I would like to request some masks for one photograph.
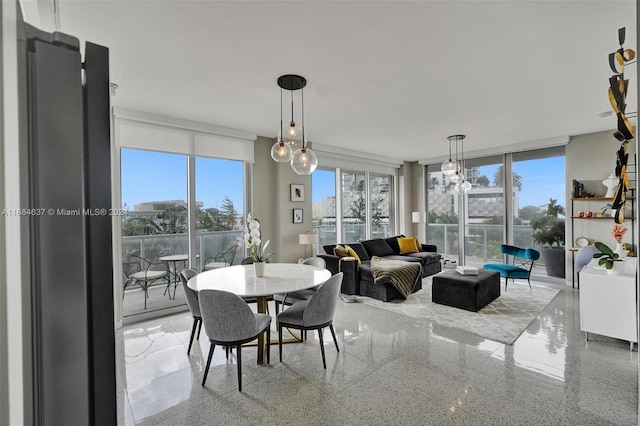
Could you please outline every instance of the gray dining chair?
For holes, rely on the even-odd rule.
[[[282,332],[283,328],[296,329],[302,332],[309,330],[317,330],[319,338],[320,346],[324,368],[326,369],[326,364],[323,339],[323,329],[329,326],[337,351],[339,352],[338,344],[333,326],[333,319],[341,287],[343,277],[343,273],[341,272],[329,278],[329,279],[322,284],[308,300],[297,302],[276,316],[277,322],[279,346],[279,358],[282,363]]]
[[[576,273],[577,278],[578,288],[580,287],[580,273],[583,268],[593,259],[593,254],[600,252],[594,245],[587,245],[580,248],[575,256],[575,260],[574,265]]]
[[[274,294],[273,299],[275,303],[275,312],[277,316],[280,308],[279,305],[282,304],[283,309],[285,305],[292,305],[299,301],[308,300],[315,292],[320,285],[307,289],[305,289],[287,293]],[[325,260],[319,257],[310,257],[302,261],[301,264],[310,265],[325,269],[326,269],[326,265]]]
[[[257,338],[261,333],[266,333],[266,343],[267,365],[270,361],[270,330],[271,316],[264,314],[254,313],[240,297],[230,292],[215,290],[201,290],[199,294],[200,310],[205,329],[211,344],[201,386],[205,385],[214,350],[216,345],[231,347],[237,347],[238,390],[242,392],[242,376],[241,345]]]
[[[199,339],[202,326],[202,320],[198,297],[198,292],[188,287],[187,282],[191,278],[197,274],[193,269],[184,268],[179,273],[188,306],[193,319],[191,334],[187,353],[189,356],[197,327],[197,339]]]

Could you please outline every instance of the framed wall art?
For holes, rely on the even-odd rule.
[[[303,222],[303,209],[299,208],[295,208],[297,209],[293,209],[293,216],[292,220],[294,224],[304,223]]]
[[[304,185],[300,184],[291,184],[290,187],[290,200],[293,202],[303,202],[304,200]]]

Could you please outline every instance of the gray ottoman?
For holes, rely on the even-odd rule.
[[[432,301],[436,303],[476,312],[500,296],[500,274],[494,271],[490,271],[479,269],[479,275],[462,275],[455,271],[447,271],[433,276],[432,281]]]

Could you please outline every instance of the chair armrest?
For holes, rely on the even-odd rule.
[[[423,251],[428,252],[437,252],[437,247],[436,245],[428,244],[421,244]]]
[[[162,262],[150,262],[149,260],[148,264],[145,269],[145,272],[150,271],[163,271],[167,273],[168,275],[169,271],[169,266],[168,262],[160,261]]]
[[[326,269],[330,271],[333,276],[339,272],[340,272],[340,257],[335,255],[321,254],[316,255],[321,258],[325,261],[325,265]]]

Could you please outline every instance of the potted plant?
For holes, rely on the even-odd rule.
[[[605,244],[601,242],[595,242],[595,247],[601,252],[593,254],[593,258],[599,259],[598,264],[605,267],[608,273],[613,274],[619,273],[621,272],[618,265],[623,265],[618,253],[615,252],[609,247]]]
[[[548,276],[565,278],[565,252],[564,248],[565,234],[565,220],[559,216],[564,216],[565,211],[564,207],[558,205],[556,199],[551,199],[547,206],[547,210],[544,216],[531,222],[533,232],[533,240],[540,245],[540,249],[545,265]]]

